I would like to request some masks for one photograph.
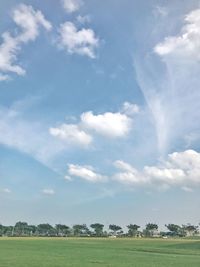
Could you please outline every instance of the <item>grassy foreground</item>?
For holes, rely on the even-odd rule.
[[[196,240],[152,240],[147,239],[143,240],[125,239],[87,239],[83,238],[79,239],[33,238],[0,238],[0,267],[69,267],[93,267],[97,266],[114,267],[170,267],[200,267],[200,241]]]

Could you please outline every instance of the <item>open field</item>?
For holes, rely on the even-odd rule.
[[[108,239],[82,238],[78,239],[39,238],[0,238],[0,267],[86,267],[93,267],[97,266],[114,267],[148,267],[196,267],[200,266],[200,240],[160,240],[144,239],[140,240],[128,239]]]

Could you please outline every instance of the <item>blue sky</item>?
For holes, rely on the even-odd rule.
[[[130,223],[144,225],[148,222],[158,222],[161,226],[167,223],[198,223],[200,218],[197,211],[199,207],[200,163],[200,123],[199,63],[200,55],[200,1],[161,1],[115,0],[103,1],[91,0],[29,1],[7,0],[0,3],[1,26],[0,61],[0,223],[9,224],[22,219],[31,223],[47,222],[54,223],[62,222],[67,224],[101,222],[105,224],[116,223],[123,225]]]

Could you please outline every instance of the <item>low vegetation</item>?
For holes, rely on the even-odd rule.
[[[54,267],[95,267],[99,266],[108,267],[178,267],[198,267],[200,263],[200,241],[183,239],[151,239],[115,238],[116,239],[108,238],[39,238],[35,237],[17,238],[19,237],[12,238],[2,237],[0,240],[0,267]]]

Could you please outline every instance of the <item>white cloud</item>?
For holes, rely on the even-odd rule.
[[[135,169],[129,164],[121,160],[118,160],[114,162],[114,166],[119,169],[125,171],[133,173],[135,172]]]
[[[134,185],[132,184],[136,185],[139,184],[137,185],[147,184],[147,179],[144,181],[143,175],[142,177],[141,174],[136,170],[133,172],[124,172],[118,173],[113,176],[113,179],[123,184]]]
[[[94,115],[92,111],[88,111],[90,112],[86,112],[81,115],[81,121],[84,127],[94,130],[99,134],[109,137],[121,137],[125,136],[130,132],[132,125],[132,121],[129,117],[124,114],[107,112],[103,114],[98,115]]]
[[[131,116],[140,112],[138,111],[140,110],[138,105],[132,103],[126,102],[124,102],[122,107],[121,112],[127,114],[125,115]]]
[[[14,10],[13,15],[13,19],[17,26],[19,26],[22,30],[22,31],[17,37],[17,41],[20,42],[26,43],[30,41],[34,41],[39,34],[39,27],[41,26],[48,31],[52,30],[52,26],[50,22],[46,20],[44,16],[41,11],[37,10],[36,12],[32,7],[33,6],[29,6],[22,4],[20,4],[18,8]]]
[[[16,24],[20,29],[22,31],[18,32],[16,36],[13,36],[8,32],[3,33],[2,36],[3,41],[0,47],[0,71],[4,73],[14,72],[18,75],[24,75],[25,71],[22,67],[16,64],[17,56],[22,47],[22,43],[27,43],[30,41],[34,41],[39,34],[39,30],[40,26],[44,27],[48,32],[52,28],[51,24],[45,19],[43,14],[39,11],[35,11],[31,6],[23,5],[25,4],[20,4],[13,12],[13,19]],[[6,74],[0,73],[1,80],[6,80],[10,77]]]
[[[187,150],[183,152],[176,152],[169,154],[167,160],[155,166],[144,166],[142,171],[137,170],[129,164],[122,161],[117,161],[114,163],[115,167],[124,171],[114,175],[113,179],[125,184],[139,185],[144,186],[146,185],[161,188],[162,186],[167,187],[175,186],[181,188],[186,191],[191,191],[194,186],[200,186],[200,153],[193,150]]]
[[[137,113],[138,109],[137,105],[131,104],[127,102],[123,106],[124,114],[119,112],[115,113],[108,112],[103,114],[95,115],[90,111],[81,114],[80,121],[76,124],[68,124],[64,123],[59,126],[49,128],[49,133],[57,139],[60,139],[64,144],[68,144],[79,145],[87,147],[92,144],[93,140],[92,131],[94,131],[98,134],[111,138],[126,137],[132,128],[132,124],[133,120],[125,113],[125,111],[130,114]]]
[[[184,145],[188,145],[188,141],[184,138],[194,132],[200,132],[200,127],[196,122],[200,120],[200,92],[199,88],[200,56],[200,9],[194,10],[185,16],[184,24],[181,27],[181,31],[177,31],[177,27],[180,23],[180,17],[183,17],[182,9],[177,10],[170,15],[170,26],[168,27],[169,20],[163,20],[162,24],[155,24],[149,25],[153,33],[146,45],[146,51],[142,50],[138,51],[139,55],[134,62],[134,66],[136,70],[137,81],[142,91],[149,109],[149,120],[155,128],[157,136],[158,150],[163,155],[175,149],[177,143]],[[166,38],[162,39],[154,48],[154,53],[152,53],[152,46],[155,42],[155,38],[160,40],[160,36],[165,34]],[[173,30],[177,33],[168,35],[170,30]]]
[[[43,189],[42,192],[44,195],[54,195],[55,193],[56,192],[52,189],[46,188],[48,189]]]
[[[17,56],[16,56],[18,51],[20,50],[20,44],[17,39],[11,36],[10,33],[6,32],[2,35],[3,41],[3,42],[0,47],[0,71],[5,72],[11,72],[15,73],[19,75],[23,75],[25,74],[25,70],[19,66],[14,64],[14,63],[16,60]]]
[[[64,179],[68,181],[72,181],[72,179],[69,175],[65,175]]]
[[[91,17],[88,15],[83,16],[79,15],[79,17],[78,15],[76,19],[77,21],[78,22],[81,24],[85,24],[91,22]]]
[[[86,29],[84,28],[80,30],[77,29],[75,25],[71,22],[64,22],[66,23],[60,25],[60,29],[59,30],[60,36],[59,45],[64,49],[66,49],[69,54],[76,54],[83,55],[87,56],[91,58],[95,58],[95,50],[99,45],[99,40],[96,36],[94,31],[91,29]]]
[[[92,111],[89,111],[81,114],[80,121],[76,124],[62,124],[57,127],[51,127],[48,132],[53,136],[58,138],[66,143],[71,143],[85,146],[89,146],[92,143],[93,139],[91,132],[94,131],[98,134],[111,138],[125,137],[129,133],[132,128],[132,124],[133,120],[128,115],[128,114],[132,115],[138,112],[139,109],[138,106],[127,102],[125,102],[121,111],[116,113],[107,112],[99,115],[94,115]]]
[[[193,191],[193,189],[189,187],[185,186],[184,185],[181,189],[186,192],[192,193]]]
[[[100,174],[96,173],[92,166],[83,166],[71,164],[69,164],[68,167],[68,171],[69,175],[76,176],[74,177],[79,177],[89,182],[103,182],[107,180],[107,177]]]
[[[153,11],[154,15],[156,16],[160,15],[158,16],[161,17],[159,16],[164,17],[168,16],[168,14],[169,12],[167,7],[163,6],[156,6]]]
[[[68,143],[74,142],[72,143],[77,144],[87,146],[92,143],[92,136],[88,134],[84,131],[77,125],[73,124],[63,124],[59,127],[55,128],[50,128],[49,130],[50,134]]]
[[[7,188],[2,189],[2,192],[8,194],[12,193],[11,192],[11,190]]]
[[[191,60],[196,58],[200,59],[200,9],[196,9],[198,10],[194,10],[188,14],[185,18],[185,22],[186,24],[182,27],[181,32],[179,35],[166,37],[164,41],[160,43],[155,46],[154,51],[158,54],[162,56],[173,54],[188,59],[191,58]]]
[[[118,169],[124,171],[118,173],[113,176],[113,179],[123,184],[128,184],[140,185],[144,183],[145,184],[149,182],[149,179],[145,178],[142,173],[139,172],[139,171],[129,164],[121,160],[118,160],[114,162],[114,166]]]
[[[168,165],[171,166],[177,167],[181,169],[185,172],[186,176],[192,183],[196,184],[200,183],[200,153],[197,152],[193,150],[186,150],[186,151],[178,153],[178,152],[172,153],[174,154],[169,155],[169,160]]]
[[[193,150],[187,150],[183,152],[175,152],[169,155],[169,164],[173,166],[174,165],[178,167],[179,168],[186,170],[191,168],[192,169],[196,168],[200,168],[200,153],[197,152]]]
[[[10,79],[11,78],[7,75],[4,75],[0,73],[0,81],[6,81]]]
[[[72,13],[79,10],[82,5],[83,5],[83,1],[81,0],[62,0],[62,2],[63,6],[67,13]]]
[[[180,182],[181,183],[186,177],[185,173],[182,169],[170,168],[165,168],[165,166],[161,167],[157,167],[153,166],[149,167],[150,166],[146,166],[144,169],[144,174],[149,177],[151,177],[151,180],[154,181],[165,182],[163,183],[171,184],[175,183],[175,184]]]

